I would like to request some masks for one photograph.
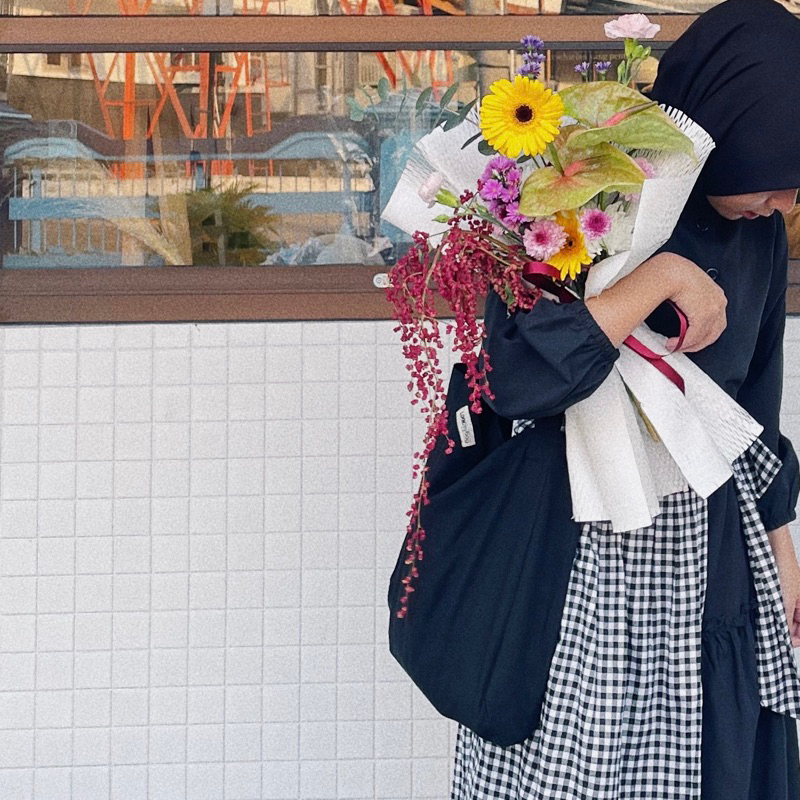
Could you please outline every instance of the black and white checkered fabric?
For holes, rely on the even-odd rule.
[[[487,741],[459,723],[450,800],[700,800],[702,720],[701,639],[707,572],[707,503],[692,489],[664,497],[660,512],[650,527],[614,534],[608,522],[584,523],[568,587],[558,643],[553,656],[539,725],[529,740],[504,748]],[[800,680],[792,648],[775,561],[755,504],[781,466],[776,456],[758,439],[734,462],[733,471],[758,602],[756,638],[761,705],[800,718]]]

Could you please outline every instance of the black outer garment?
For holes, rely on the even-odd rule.
[[[655,83],[647,96],[683,111],[710,134],[716,145],[705,164],[701,177],[708,195],[731,195],[800,187],[800,19],[775,0],[726,0],[705,11],[661,57]]]
[[[727,295],[727,327],[716,341],[702,350],[685,354],[765,427],[759,438],[783,461],[783,467],[759,503],[759,511],[766,530],[773,530],[795,519],[800,482],[799,462],[790,441],[780,433],[780,411],[783,377],[783,336],[785,327],[788,248],[783,217],[778,212],[752,220],[727,220],[716,212],[700,192],[693,192],[670,239],[659,249],[684,256],[708,271]],[[498,414],[512,418],[534,418],[560,414],[571,405],[590,395],[609,374],[619,353],[582,301],[562,305],[542,297],[531,311],[508,314],[506,306],[496,293],[487,298],[485,317],[488,335],[484,345],[492,363],[489,382],[496,399],[491,404]],[[677,319],[671,308],[664,303],[645,320],[652,329],[669,336],[677,334]]]
[[[703,733],[701,790],[704,800],[797,800],[800,784],[795,719],[760,706],[752,615],[744,625],[755,596],[733,478],[708,497],[708,541],[707,580],[702,622]],[[710,206],[702,193],[694,192],[671,237],[660,249],[681,254],[708,271],[728,296],[727,328],[716,341],[701,351],[686,354],[765,427],[759,438],[783,460],[783,467],[757,506],[767,531],[793,520],[800,486],[800,472],[793,446],[779,431],[788,247],[781,214],[750,220],[727,221]],[[581,300],[564,306],[542,297],[531,311],[510,314],[500,297],[491,293],[486,302],[487,351],[491,356],[490,384],[496,397],[490,404],[500,415],[513,418],[547,418],[548,425],[569,406],[590,395],[609,374],[619,353]],[[550,528],[555,550],[548,557],[550,587],[561,601],[569,576],[567,551],[575,552],[579,525],[564,514],[563,521]],[[564,433],[548,439],[552,451],[542,460],[549,468],[548,483],[569,484]],[[652,329],[669,336],[678,334],[675,312],[664,303],[646,319]],[[558,632],[556,625],[541,641],[541,659],[549,664]]]

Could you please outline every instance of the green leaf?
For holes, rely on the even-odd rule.
[[[429,100],[432,94],[432,87],[429,86],[424,89],[423,90],[418,97],[416,102],[415,109],[418,112],[422,111]]]
[[[458,208],[460,205],[460,200],[454,193],[447,189],[441,188],[437,193],[435,197],[437,202],[440,204],[454,208]]]
[[[459,88],[459,84],[454,82],[446,91],[442,97],[439,104],[441,109],[445,109],[450,102],[453,98]]]
[[[478,149],[481,154],[489,156],[497,154],[497,152],[486,140],[481,140],[478,145]]]
[[[568,139],[568,148],[584,149],[602,142],[613,142],[632,149],[648,148],[685,153],[694,159],[694,147],[690,138],[683,133],[665,112],[638,91],[614,82],[593,82],[569,87],[559,92],[565,107],[565,113],[587,126],[587,129],[575,131]],[[639,110],[635,110],[649,102],[653,104]]]
[[[460,124],[464,121],[459,115],[450,113],[451,112],[445,112],[445,123],[443,126],[443,131],[448,131],[452,129]]]
[[[626,58],[630,58],[632,55],[638,43],[636,39],[628,37],[626,37],[624,41],[625,45],[625,54]]]
[[[482,136],[482,132],[478,132],[467,140],[462,144],[461,149],[465,148],[474,141]]]
[[[384,102],[388,99],[390,86],[389,83],[388,78],[384,76],[380,78],[377,87],[378,94],[382,102]]]
[[[645,174],[632,158],[613,145],[603,142],[585,153],[582,159],[569,164],[563,176],[553,167],[539,168],[529,176],[523,185],[519,207],[520,212],[528,216],[547,216],[559,211],[577,208],[590,200],[601,191],[616,191],[633,194],[641,189]]]
[[[476,99],[474,99],[465,105],[458,111],[458,115],[462,122],[464,121],[469,113],[476,103]]]
[[[433,218],[433,221],[441,223],[446,223],[450,220],[450,216],[446,214],[440,214]]]

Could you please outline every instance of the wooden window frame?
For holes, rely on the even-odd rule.
[[[309,267],[163,267],[0,270],[0,323],[75,323],[364,319],[389,319],[389,309],[382,290],[374,287],[372,278],[381,268],[354,264]],[[491,26],[481,16],[340,16],[324,17],[324,25],[309,24],[319,17],[298,16],[8,17],[0,18],[1,52],[133,52],[167,50],[175,52],[245,50],[272,52],[347,50],[354,51],[417,49],[516,49],[521,34],[532,31],[545,40],[549,49],[622,49],[622,42],[597,38],[611,15],[493,16]],[[698,16],[687,14],[651,14],[662,28],[652,43],[654,49],[665,50]],[[793,262],[789,302],[790,311],[800,312],[800,260]]]

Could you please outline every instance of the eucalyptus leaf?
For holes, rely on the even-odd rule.
[[[611,144],[601,143],[588,152],[587,157],[569,164],[563,175],[553,167],[545,167],[536,170],[527,178],[523,186],[519,206],[520,212],[527,216],[548,216],[559,211],[577,208],[586,203],[602,191],[616,191],[624,193],[634,193],[640,190],[645,174],[632,158]]]
[[[476,100],[474,99],[465,105],[458,111],[458,115],[462,122],[464,121],[469,113],[476,104]]]
[[[448,131],[458,126],[464,121],[458,114],[454,114],[449,112],[445,112],[445,123],[443,126],[443,131]]]
[[[478,149],[481,154],[489,156],[497,154],[497,152],[486,140],[481,140],[478,145]]]
[[[428,86],[422,91],[418,97],[416,102],[415,109],[417,112],[421,112],[430,99],[432,92],[432,87]]]
[[[461,149],[466,148],[470,144],[481,137],[482,137],[482,132],[479,132],[474,135],[468,139],[462,144]]]
[[[441,109],[445,109],[455,95],[459,88],[459,84],[454,82],[446,91],[442,97],[439,104]]]

